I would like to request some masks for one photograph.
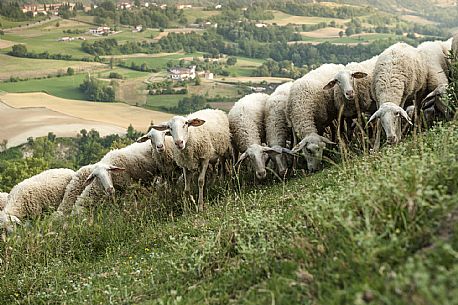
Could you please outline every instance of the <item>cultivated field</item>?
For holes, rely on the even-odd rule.
[[[327,18],[321,17],[296,16],[290,15],[280,11],[273,10],[274,19],[270,20],[265,20],[264,23],[271,24],[275,23],[278,25],[282,26],[290,24],[295,24],[299,25],[304,24],[317,24],[323,22],[327,22],[334,21],[338,24],[343,24],[350,21],[350,19]]]
[[[57,60],[37,59],[21,58],[0,54],[1,69],[0,72],[0,80],[5,80],[11,77],[30,78],[42,77],[59,73],[65,74],[67,72],[67,68],[71,67],[77,72],[94,71],[108,67],[104,64],[92,62],[69,61]]]
[[[94,129],[98,131],[102,137],[111,134],[125,134],[126,129],[115,125],[86,120],[74,117],[44,108],[40,107],[31,107],[19,109],[10,107],[2,102],[3,96],[0,95],[0,120],[2,123],[2,128],[0,128],[0,141],[7,140],[7,147],[13,147],[27,142],[27,138],[32,137],[37,137],[46,136],[50,131],[60,137],[73,137],[77,135],[80,130],[84,129],[89,130]]]
[[[125,129],[131,124],[137,130],[145,131],[153,119],[156,123],[168,120],[173,115],[161,112],[153,111],[121,103],[104,103],[70,100],[59,98],[43,93],[32,93],[22,94],[8,93],[0,96],[0,99],[9,106],[14,108],[41,107],[69,116],[85,120],[93,121],[102,124],[114,125]]]

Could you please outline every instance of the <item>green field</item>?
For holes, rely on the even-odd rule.
[[[0,299],[6,304],[247,304],[429,304],[455,304],[458,289],[458,126],[451,124],[375,153],[332,166],[314,175],[296,178],[286,182],[269,182],[253,187],[236,178],[222,181],[207,189],[207,210],[196,213],[193,203],[176,194],[181,185],[157,190],[153,187],[133,186],[125,193],[93,210],[85,218],[70,217],[64,222],[51,222],[48,217],[35,221],[0,244],[0,256],[3,266],[0,276]]]
[[[147,64],[149,68],[153,68],[164,69],[169,61],[176,63],[178,63],[182,58],[186,58],[201,57],[203,53],[197,52],[195,53],[180,53],[164,54],[164,56],[156,57],[134,57],[122,60],[125,64],[126,63],[129,67],[132,62],[138,65],[145,63]]]
[[[204,8],[198,7],[194,7],[190,9],[184,9],[184,15],[187,19],[189,23],[194,23],[194,22],[197,18],[201,18],[207,21],[209,17],[215,16],[220,14],[220,11],[206,11],[202,9]]]
[[[18,82],[0,83],[0,90],[13,93],[36,92],[45,92],[51,95],[67,99],[85,100],[85,96],[78,88],[85,78],[87,74],[83,73],[84,74],[78,74],[71,76],[55,77],[51,78],[23,81]]]
[[[84,52],[81,47],[82,41],[78,40],[66,42],[59,42],[58,39],[66,36],[73,37],[83,37],[87,40],[91,40],[113,38],[117,40],[121,44],[127,41],[135,41],[150,40],[158,34],[158,31],[148,29],[143,32],[136,33],[132,33],[131,29],[123,27],[119,29],[121,32],[107,37],[103,36],[95,36],[88,34],[71,34],[63,33],[63,30],[73,29],[88,30],[93,27],[89,25],[71,20],[59,20],[60,27],[55,26],[56,22],[46,24],[12,33],[5,33],[2,39],[25,44],[29,52],[33,52],[38,53],[47,52],[51,54],[58,54],[58,53],[71,55],[75,58],[90,57],[94,57]],[[3,52],[9,51],[10,49],[3,49]]]
[[[145,107],[156,110],[163,110],[165,109],[161,107],[169,108],[176,107],[179,101],[188,95],[184,95],[180,94],[178,95],[148,95]]]
[[[271,24],[275,23],[278,25],[297,24],[301,25],[302,24],[317,24],[323,22],[330,23],[328,22],[334,21],[338,24],[343,24],[351,20],[348,19],[342,19],[332,18],[318,17],[300,16],[296,16],[290,15],[280,11],[273,10],[274,19],[270,20],[266,20],[263,22]]]
[[[312,42],[322,43],[326,42],[347,44],[354,43],[367,43],[372,42],[376,40],[380,40],[392,38],[395,39],[400,39],[401,37],[394,34],[382,34],[376,33],[378,34],[370,34],[354,35],[349,37],[345,36],[336,38],[322,38],[310,37],[303,35],[303,41]]]

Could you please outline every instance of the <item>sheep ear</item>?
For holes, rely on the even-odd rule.
[[[302,150],[308,143],[307,138],[305,138],[299,142],[291,151],[294,153],[296,153]]]
[[[278,146],[277,147],[273,147],[263,146],[262,150],[266,153],[271,157],[276,156],[274,155],[282,154],[282,148]]]
[[[91,173],[87,178],[85,182],[84,183],[85,188],[87,186],[95,179],[95,175],[94,175]]]
[[[324,143],[332,145],[333,145],[337,144],[333,142],[328,139],[328,138],[321,136],[321,139]]]
[[[337,82],[337,81],[338,80],[335,79],[331,80],[328,84],[323,87],[324,90],[328,90],[333,88]]]
[[[14,224],[20,225],[22,224],[21,220],[17,217],[12,215],[8,216],[10,217],[11,222],[16,223]]]
[[[148,140],[149,139],[148,135],[144,135],[140,137],[135,141],[138,143],[142,143]]]
[[[356,79],[359,79],[364,78],[368,76],[368,74],[363,72],[354,72],[353,74],[352,72],[352,77]]]
[[[368,121],[366,125],[366,126],[371,122],[378,118],[379,118],[380,114],[380,109],[378,110],[373,114],[372,115]]]
[[[405,110],[401,108],[400,113],[403,118],[406,119],[406,120],[410,125],[414,125],[413,124],[410,118]]]
[[[108,169],[109,171],[113,171],[115,172],[120,171],[124,171],[125,169],[125,168],[114,166],[111,165]]]
[[[169,127],[167,125],[163,124],[159,125],[155,125],[151,126],[153,130],[154,129],[159,131],[163,131],[168,129]]]
[[[240,165],[243,161],[243,160],[247,158],[248,155],[245,151],[239,158],[235,165],[234,166],[236,167]]]
[[[191,119],[187,121],[188,126],[198,127],[199,126],[203,125],[205,122],[205,120],[200,119],[196,118],[195,119]]]

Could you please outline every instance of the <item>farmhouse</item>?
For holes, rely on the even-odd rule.
[[[176,7],[177,9],[181,9],[192,8],[192,5],[182,4],[177,4]]]
[[[111,33],[110,27],[106,27],[106,26],[104,27],[99,27],[94,29],[90,29],[89,32],[90,33],[94,35],[107,35]]]
[[[191,79],[195,79],[196,75],[196,71],[195,70],[196,66],[192,66],[188,68],[177,67],[169,69],[169,73],[172,80],[182,81],[184,80]]]

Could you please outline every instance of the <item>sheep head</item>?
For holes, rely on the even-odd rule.
[[[13,233],[17,225],[21,225],[22,223],[18,217],[11,215],[8,214],[4,211],[0,211],[0,229],[2,229],[6,230],[7,233]]]
[[[308,171],[313,172],[320,170],[323,152],[327,144],[335,144],[335,143],[326,138],[315,133],[312,133],[308,135],[292,149],[293,154],[298,152],[302,149],[307,162]]]
[[[163,123],[159,125],[153,125],[152,128],[159,131],[168,131],[173,138],[176,147],[180,150],[185,149],[187,142],[189,138],[189,134],[188,127],[197,127],[203,125],[206,121],[198,118],[188,119],[182,116],[174,116],[170,121]]]
[[[401,126],[398,126],[400,122],[400,118],[404,118],[409,124],[413,125],[409,116],[405,110],[399,106],[390,102],[388,102],[381,105],[377,111],[369,118],[368,124],[373,121],[379,118],[382,126],[386,134],[387,138],[387,142],[390,144],[394,144],[398,143],[400,139],[397,132],[400,130]]]
[[[335,75],[334,79],[329,82],[323,89],[328,90],[332,89],[337,83],[344,96],[347,100],[354,100],[355,96],[355,91],[353,85],[353,79],[360,79],[365,77],[369,74],[362,72],[352,72],[343,70],[339,72]]]
[[[151,142],[152,147],[154,147],[158,153],[161,153],[165,151],[165,142],[164,144],[165,139],[166,131],[159,131],[153,128],[151,128],[151,130],[146,134],[137,139],[137,143],[141,143],[150,140]]]
[[[256,177],[261,180],[265,178],[267,173],[265,166],[269,158],[274,158],[282,155],[282,153],[292,153],[291,151],[285,148],[279,146],[269,147],[264,145],[255,144],[251,144],[247,149],[239,158],[235,165],[236,167],[242,163],[245,159],[249,158],[255,170]],[[285,165],[283,175],[286,171],[286,167]]]
[[[101,184],[106,194],[113,196],[115,192],[112,179],[112,172],[118,172],[126,170],[120,167],[115,166],[101,163],[96,163],[93,167],[91,172],[87,178],[85,182],[85,186],[87,186],[93,182],[96,178]]]

